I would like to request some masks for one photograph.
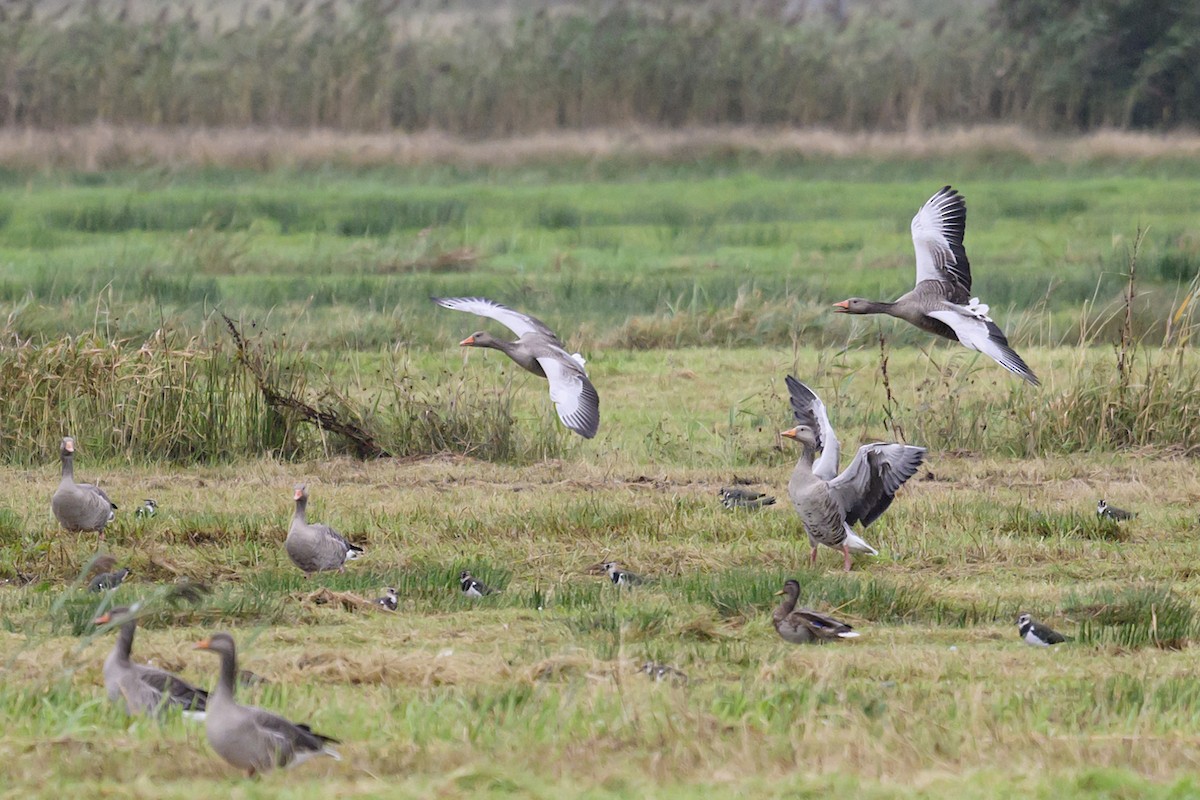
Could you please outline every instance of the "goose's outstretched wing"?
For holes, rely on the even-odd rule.
[[[568,356],[564,357],[543,356],[537,359],[549,382],[549,392],[561,421],[565,426],[588,439],[594,438],[600,422],[599,396],[582,367]]]
[[[966,218],[966,201],[958,192],[947,185],[932,196],[912,219],[911,230],[916,256],[916,279],[918,283],[927,280],[947,281],[960,285],[965,291],[970,292],[972,280],[970,268],[964,245]]]
[[[862,445],[846,470],[828,483],[830,491],[844,512],[847,526],[859,521],[865,526],[869,525],[887,509],[899,488],[915,474],[925,457],[925,448],[895,443],[880,443]]]
[[[476,297],[440,298],[435,297],[430,299],[441,307],[487,317],[501,323],[511,330],[518,338],[530,332],[537,332],[549,337],[556,343],[561,344],[557,336],[551,329],[538,319],[488,299]]]
[[[813,463],[812,473],[825,481],[833,480],[837,475],[840,456],[840,444],[832,427],[824,405],[815,392],[794,377],[789,375],[785,380],[789,393],[794,419],[799,425],[806,425],[819,433],[818,447],[821,451],[820,457]]]

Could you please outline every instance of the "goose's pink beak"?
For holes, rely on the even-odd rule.
[[[294,494],[294,500],[301,500],[303,496],[303,492],[300,490],[296,490]]]
[[[838,309],[842,312],[848,312],[849,308],[849,300],[845,300],[838,303],[833,304],[834,307]]]
[[[474,344],[476,342],[473,335],[466,338],[459,343],[460,346],[469,346]]]
[[[790,429],[780,432],[781,436],[795,439],[796,437],[797,430],[794,426],[794,428]]]
[[[210,649],[211,640],[207,638],[195,644],[194,649],[203,649],[205,650]]]

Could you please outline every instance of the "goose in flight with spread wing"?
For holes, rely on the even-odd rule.
[[[600,422],[599,397],[588,377],[582,355],[569,353],[558,336],[540,320],[485,298],[430,298],[443,307],[490,318],[506,326],[519,338],[515,341],[497,339],[483,331],[478,331],[460,342],[460,346],[486,347],[500,350],[525,370],[548,380],[550,396],[564,425],[588,440],[595,436]]]
[[[851,529],[857,520],[867,527],[888,508],[898,490],[917,470],[924,459],[926,448],[894,443],[877,442],[861,446],[847,469],[838,474],[840,445],[830,423],[823,403],[812,390],[790,375],[786,380],[796,426],[780,434],[801,443],[803,450],[789,481],[788,493],[807,533],[811,547],[810,563],[815,565],[819,543],[843,551],[845,571],[851,570],[851,550],[874,555],[878,552]]]
[[[886,314],[902,319],[927,332],[957,341],[970,349],[984,353],[1012,372],[1034,385],[1040,384],[1036,375],[1010,345],[1004,333],[989,316],[989,307],[971,294],[972,275],[964,244],[967,211],[965,200],[958,192],[947,185],[932,196],[912,219],[911,232],[916,254],[916,286],[894,302],[880,302],[853,297],[834,305],[840,312],[852,314]]]

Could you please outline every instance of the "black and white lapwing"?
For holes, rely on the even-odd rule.
[[[384,596],[374,599],[375,603],[388,611],[396,611],[398,607],[398,593],[396,589],[391,587],[386,587]]]
[[[724,507],[728,509],[744,509],[755,510],[775,503],[777,498],[748,489],[724,487],[718,491]]]
[[[1096,512],[1098,516],[1119,522],[1131,520],[1137,516],[1136,512],[1133,512],[1109,505],[1103,498],[1098,501]]]
[[[115,571],[103,573],[93,578],[89,585],[89,591],[98,593],[104,591],[108,591],[115,590],[132,571],[127,568],[123,568]]]
[[[157,512],[157,502],[152,498],[145,498],[141,506],[135,511],[135,517],[140,518],[147,518],[154,517]]]
[[[616,562],[605,562],[602,566],[605,573],[613,584],[619,587],[640,585],[646,583],[647,579],[635,573],[620,568]]]
[[[463,570],[460,575],[460,585],[462,594],[467,597],[476,598],[480,598],[486,595],[494,594],[495,590],[489,587],[471,575],[469,571]]]
[[[672,666],[651,661],[647,661],[642,666],[640,671],[656,682],[668,681],[676,683],[687,683],[688,679],[687,675],[679,669]]]
[[[1017,623],[1021,640],[1032,646],[1046,647],[1066,641],[1067,637],[1042,624],[1037,622],[1027,613],[1021,613],[1017,619]]]

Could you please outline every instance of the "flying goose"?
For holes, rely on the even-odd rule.
[[[104,591],[115,590],[132,571],[128,568],[124,568],[115,571],[103,573],[93,578],[89,585],[89,591],[98,593]]]
[[[69,436],[61,439],[60,454],[62,469],[61,481],[51,499],[51,507],[54,515],[63,528],[71,532],[90,531],[103,532],[104,527],[114,519],[117,505],[113,503],[102,489],[91,484],[78,484],[74,482],[73,463],[75,448],[75,440]]]
[[[1032,646],[1046,647],[1066,641],[1066,637],[1045,625],[1035,621],[1029,613],[1021,613],[1017,619],[1017,623],[1021,640]]]
[[[617,562],[605,562],[601,566],[611,582],[618,587],[625,586],[633,586],[645,584],[648,580],[640,575],[620,568]]]
[[[130,607],[116,607],[93,619],[93,625],[105,625],[116,622],[121,625],[116,644],[104,662],[103,669],[104,682],[108,698],[115,703],[121,704],[128,714],[159,714],[168,706],[176,706],[192,712],[205,712],[208,693],[167,671],[131,661],[130,655],[136,628],[138,605]]]
[[[788,483],[788,493],[806,531],[811,547],[810,563],[816,565],[818,543],[843,551],[845,571],[851,570],[851,550],[874,555],[878,552],[850,528],[856,521],[868,526],[888,508],[898,490],[917,470],[925,457],[925,448],[895,443],[879,442],[863,445],[845,471],[838,473],[840,446],[830,423],[823,403],[810,388],[789,375],[786,380],[796,426],[780,434],[801,443],[802,453]],[[814,458],[819,449],[822,456]]]
[[[1099,517],[1110,519],[1118,522],[1131,520],[1137,516],[1136,512],[1133,512],[1109,505],[1104,499],[1100,499],[1097,505],[1096,513]]]
[[[773,624],[781,638],[788,642],[796,644],[816,643],[820,644],[839,639],[856,638],[860,636],[851,626],[834,618],[806,608],[795,609],[800,592],[800,586],[797,580],[788,579],[781,590],[774,594],[785,597],[773,613],[772,618]]]
[[[221,659],[220,676],[216,687],[209,697],[205,723],[207,739],[215,751],[230,764],[246,771],[251,778],[258,772],[299,764],[315,756],[326,755],[340,761],[340,755],[328,745],[339,740],[313,732],[307,725],[298,725],[260,708],[238,704],[234,697],[237,673],[236,647],[232,637],[226,633],[216,633],[196,644],[196,648],[217,653]]]
[[[719,490],[719,495],[725,508],[730,509],[737,508],[755,510],[776,503],[776,498],[762,493],[746,489],[724,487]]]
[[[306,507],[309,495],[305,484],[296,485],[294,492],[295,509],[285,542],[285,549],[291,560],[304,572],[306,577],[315,572],[334,570],[343,570],[346,562],[358,558],[364,549],[350,543],[334,529],[322,524],[309,524],[306,519]]]
[[[485,298],[455,298],[430,298],[444,308],[471,313],[498,321],[519,337],[516,341],[496,339],[484,331],[476,332],[460,342],[460,346],[485,347],[500,350],[525,370],[548,380],[550,396],[565,427],[588,439],[594,438],[600,422],[599,397],[586,372],[584,357],[569,353],[557,335],[540,320]]]
[[[396,611],[398,607],[398,593],[396,589],[391,587],[386,587],[384,596],[375,599],[374,603],[389,611]]]
[[[463,570],[460,574],[460,586],[462,594],[467,597],[474,598],[479,598],[487,595],[492,594],[496,591],[472,576],[469,571]]]
[[[964,244],[967,211],[964,198],[948,184],[932,196],[912,219],[911,232],[916,254],[916,286],[891,304],[853,297],[834,305],[840,312],[852,314],[886,314],[902,319],[927,332],[959,342],[968,348],[988,355],[1010,371],[1034,385],[1040,383],[1032,370],[1010,346],[1003,332],[989,316],[989,307],[971,295],[972,276]]]

